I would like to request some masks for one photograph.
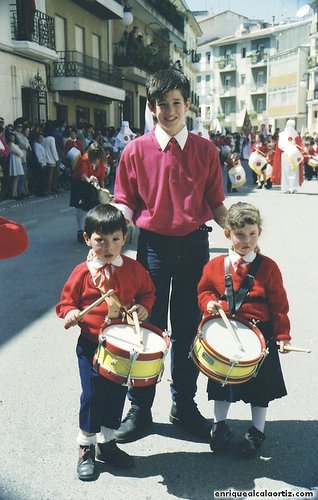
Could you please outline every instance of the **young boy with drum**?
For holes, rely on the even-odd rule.
[[[228,254],[216,257],[205,266],[198,288],[198,299],[200,308],[206,318],[210,317],[212,323],[220,311],[227,320],[223,310],[231,320],[236,318],[249,323],[252,330],[257,328],[265,346],[264,355],[257,368],[257,375],[241,383],[221,383],[211,377],[208,382],[208,398],[215,401],[214,408],[214,423],[211,430],[210,441],[211,452],[215,452],[224,449],[233,436],[226,420],[231,403],[241,400],[251,405],[252,423],[240,444],[240,454],[245,457],[254,457],[265,439],[264,432],[266,413],[269,402],[287,395],[279,359],[277,342],[279,345],[279,352],[286,353],[285,347],[290,341],[290,323],[288,317],[289,306],[280,271],[276,263],[270,258],[259,253],[258,240],[262,230],[259,210],[249,203],[238,202],[230,207],[227,214],[224,231],[225,235],[232,242]],[[238,359],[241,346],[237,345]]]
[[[77,468],[78,477],[82,480],[96,480],[95,455],[97,459],[113,466],[124,469],[134,466],[133,458],[118,448],[114,438],[114,432],[120,425],[127,388],[99,375],[93,368],[93,358],[97,348],[102,325],[108,318],[116,316],[116,309],[108,297],[82,317],[81,312],[104,294],[101,290],[112,291],[118,302],[123,305],[127,313],[137,315],[139,321],[144,321],[150,312],[155,300],[153,283],[148,273],[139,262],[120,254],[125,241],[127,232],[126,222],[121,212],[112,205],[98,205],[88,212],[85,223],[84,237],[86,244],[94,251],[94,257],[91,261],[81,263],[74,269],[63,288],[60,301],[56,308],[57,315],[64,319],[65,328],[79,324],[81,330],[76,350],[82,389],[80,404],[79,419],[80,428],[78,437],[79,449],[79,458]]]

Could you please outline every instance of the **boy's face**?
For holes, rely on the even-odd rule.
[[[118,256],[120,255],[122,247],[125,244],[126,238],[121,230],[118,230],[113,233],[109,234],[98,234],[94,232],[90,238],[85,231],[83,235],[87,245],[92,248],[95,253],[96,257],[102,260],[105,264],[110,263]]]
[[[166,93],[161,99],[157,100],[155,105],[149,104],[149,109],[156,118],[161,127],[168,135],[173,136],[177,134],[185,125],[185,113],[189,110],[190,104],[190,99],[185,102],[180,90],[173,90]]]
[[[225,236],[232,241],[232,246],[234,251],[238,254],[242,256],[246,255],[251,252],[256,250],[257,246],[258,239],[260,235],[261,231],[257,224],[246,224],[241,228],[237,228],[229,230],[224,231]]]

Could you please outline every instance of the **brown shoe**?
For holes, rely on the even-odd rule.
[[[80,445],[79,450],[79,457],[78,461],[77,470],[78,478],[83,481],[87,481],[96,480],[97,476],[95,469],[95,445],[88,446],[84,446]]]
[[[135,466],[133,458],[125,452],[118,448],[115,439],[111,441],[103,444],[100,443],[96,445],[96,459],[110,465],[123,469],[131,468]]]

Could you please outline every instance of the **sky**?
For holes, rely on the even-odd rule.
[[[252,19],[260,19],[268,22],[272,22],[272,16],[275,16],[275,22],[278,22],[288,18],[296,18],[296,13],[301,7],[309,2],[309,0],[229,0],[185,0],[190,10],[206,10],[215,14],[226,10],[230,10],[238,14],[243,15]]]

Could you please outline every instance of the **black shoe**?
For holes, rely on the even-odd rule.
[[[258,186],[257,189],[262,189],[262,188],[264,184],[263,180]]]
[[[77,241],[80,243],[85,243],[85,241],[83,237],[83,231],[78,231],[77,234]]]
[[[211,451],[216,452],[226,448],[229,442],[233,437],[233,435],[229,427],[224,420],[216,423],[215,422],[212,426],[210,434],[210,440],[209,442]]]
[[[126,469],[131,468],[135,466],[134,459],[129,455],[125,452],[119,449],[114,439],[112,441],[102,444],[100,443],[96,445],[96,459],[112,466],[117,467],[122,469]]]
[[[242,457],[247,458],[251,458],[256,456],[258,450],[262,444],[265,439],[265,435],[260,431],[253,426],[247,430],[247,431],[244,437],[240,444],[239,450]]]
[[[95,468],[95,445],[89,446],[79,446],[79,457],[77,467],[77,474],[79,479],[83,481],[87,481],[96,480],[97,476]]]
[[[171,408],[169,419],[172,424],[176,424],[182,427],[186,430],[191,434],[208,439],[209,438],[211,425],[209,421],[202,416],[198,409],[196,404],[193,401],[191,405],[181,407],[174,403]]]
[[[122,443],[126,443],[134,441],[142,437],[144,430],[151,426],[152,422],[152,415],[150,409],[143,410],[138,408],[132,407],[128,412],[126,416],[123,420],[120,426],[115,433],[115,438],[116,442]]]

